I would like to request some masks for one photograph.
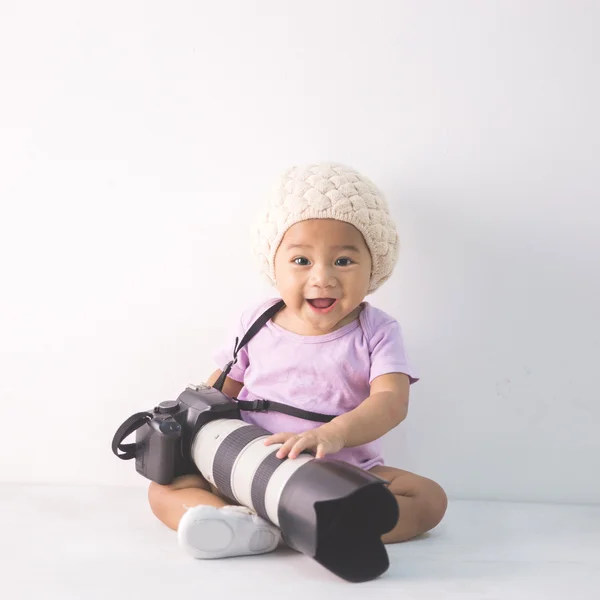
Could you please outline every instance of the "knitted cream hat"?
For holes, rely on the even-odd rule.
[[[384,196],[370,180],[351,168],[337,163],[323,163],[303,166],[295,166],[283,173],[268,200],[266,208],[258,224],[255,251],[268,278],[275,284],[274,259],[277,250],[286,231],[297,222],[310,219],[335,219],[352,224],[361,232],[370,251],[372,260],[371,280],[368,292],[373,292],[391,275],[397,259],[399,244],[398,236]]]

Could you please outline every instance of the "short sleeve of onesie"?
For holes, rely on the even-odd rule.
[[[371,362],[369,384],[378,376],[390,373],[402,373],[408,375],[411,384],[417,382],[419,378],[411,364],[405,346],[402,330],[398,322],[381,311],[370,311],[366,319],[368,329],[369,347]]]

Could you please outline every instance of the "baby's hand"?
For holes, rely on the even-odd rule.
[[[276,454],[277,458],[284,458],[287,456],[291,459],[295,458],[304,450],[314,450],[317,459],[322,458],[327,454],[331,454],[337,452],[345,447],[345,441],[340,427],[329,422],[328,424],[297,434],[286,432],[274,434],[263,442],[266,446],[276,443],[281,443],[283,444]]]

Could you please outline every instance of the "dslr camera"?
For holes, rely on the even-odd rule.
[[[215,419],[240,419],[239,409],[235,401],[218,390],[205,384],[188,386],[175,401],[163,401],[150,412],[138,413],[126,421],[117,431],[113,440],[113,452],[120,458],[125,460],[135,458],[135,470],[141,475],[160,484],[170,484],[177,476],[199,472],[192,456],[191,447],[195,436],[206,423]],[[136,430],[136,444],[121,444],[122,440]]]

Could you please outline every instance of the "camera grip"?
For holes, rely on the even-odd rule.
[[[171,483],[176,474],[176,469],[181,453],[181,438],[182,430],[181,426],[173,417],[166,415],[155,415],[150,422],[139,430],[136,442],[138,449],[136,453],[136,469],[140,474],[149,479],[163,485]]]

